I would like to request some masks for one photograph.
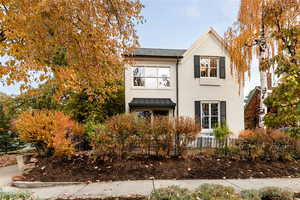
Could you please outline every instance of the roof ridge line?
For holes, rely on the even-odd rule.
[[[155,48],[149,47],[151,48],[145,47],[141,47],[136,49],[151,49],[164,50],[186,50],[188,49],[184,49],[172,48]]]

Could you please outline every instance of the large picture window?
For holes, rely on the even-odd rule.
[[[202,128],[205,129],[212,129],[218,125],[219,121],[219,103],[210,103],[206,102],[208,103],[203,103],[201,104],[202,114],[201,119],[202,117]]]
[[[170,68],[166,67],[133,67],[133,86],[136,87],[153,89],[160,88],[169,88],[170,86]]]
[[[218,77],[218,70],[219,62],[219,58],[215,57],[200,57],[200,73],[201,77]]]

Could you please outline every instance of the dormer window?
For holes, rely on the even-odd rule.
[[[201,77],[210,77],[217,78],[218,76],[219,58],[217,57],[200,57],[200,73]]]

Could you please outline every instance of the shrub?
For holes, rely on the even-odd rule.
[[[92,144],[94,152],[97,156],[113,156],[115,155],[119,157],[126,157],[134,148],[139,140],[139,134],[137,130],[139,120],[136,116],[128,114],[122,114],[114,116],[101,126],[97,127],[95,134],[92,140]]]
[[[204,184],[202,185],[194,191],[193,195],[196,199],[209,200],[239,200],[241,199],[239,195],[234,190],[234,188],[226,186],[215,184]]]
[[[191,194],[187,189],[181,188],[177,186],[170,186],[170,187],[158,189],[153,191],[150,196],[149,199],[152,200],[193,200],[193,198]]]
[[[118,155],[122,156],[124,152],[125,152],[131,149],[135,144],[135,139],[138,133],[137,134],[136,123],[136,117],[132,115],[126,114],[122,114],[124,115],[117,115],[111,118],[106,124],[106,129],[113,138],[115,144],[116,144],[114,148],[118,154]]]
[[[150,128],[148,134],[149,132],[152,141],[151,142],[153,145],[155,152],[157,156],[169,157],[173,151],[174,149],[174,138],[175,140],[172,124],[168,117],[165,117],[159,116],[153,118],[149,128]]]
[[[289,137],[290,135],[291,137],[296,139],[300,139],[300,126],[296,127],[290,128],[288,130]]]
[[[227,152],[226,153],[227,158],[234,160],[239,160],[244,159],[245,156],[242,155],[246,154],[242,151],[241,150],[240,146],[236,145],[232,145],[227,148],[226,149]],[[221,149],[221,157],[223,153],[223,157],[224,155],[224,150]],[[216,155],[220,156],[220,154],[219,154]],[[219,152],[220,151],[217,151],[218,154]],[[217,152],[216,151],[214,152],[215,153]]]
[[[111,136],[110,138],[109,135],[107,133],[105,125],[101,126],[103,127],[99,127],[95,129],[95,134],[91,135],[91,144],[93,153],[95,156],[100,158],[104,160],[111,159],[112,159],[111,155],[114,155],[115,150],[114,147],[115,145]]]
[[[138,149],[139,153],[146,155],[150,155],[154,152],[158,152],[157,151],[154,146],[153,143],[152,129],[152,125],[150,120],[142,117],[137,117],[137,120],[136,127],[138,131],[139,135],[138,134],[136,145]],[[154,147],[154,151],[153,148],[153,146]]]
[[[300,139],[296,139],[295,144],[295,159],[300,159]]]
[[[175,127],[174,125],[175,139],[176,150],[175,154],[177,155],[181,155],[186,149],[188,144],[196,139],[197,134],[201,131],[201,128],[197,125],[193,119],[184,117],[177,117],[179,118],[175,118]]]
[[[84,126],[85,130],[85,133],[88,141],[91,141],[92,138],[95,133],[96,133],[97,129],[103,127],[103,124],[99,123],[95,123],[94,121],[90,121],[86,122]]]
[[[183,118],[169,119],[168,117],[156,116],[151,121],[133,114],[123,114],[121,115],[116,115],[102,125],[102,127],[96,128],[95,134],[92,138],[92,145],[95,155],[99,157],[106,158],[120,157],[122,158],[127,157],[133,154],[140,153],[150,155],[154,153],[156,156],[165,157],[170,157],[173,155],[181,155],[186,149],[189,142],[194,140],[199,130],[192,119],[188,118]],[[175,145],[178,151],[175,152]]]
[[[218,145],[218,152],[222,152],[220,153],[223,154],[227,155],[228,153],[228,139],[231,134],[232,134],[225,121],[225,123],[220,124],[215,127],[214,126],[213,133],[214,135],[219,144]]]
[[[104,128],[102,127],[105,126],[101,123],[96,123],[96,122],[92,120],[88,120],[84,125],[85,132],[82,139],[83,139],[81,145],[80,143],[80,147],[84,150],[91,150],[92,146],[92,142],[93,138],[95,135],[98,129]]]
[[[267,139],[266,135],[263,129],[255,129],[252,133],[248,132],[251,134],[240,134],[239,139],[239,145],[241,152],[240,157],[249,160],[254,160],[262,157],[264,149],[263,150],[264,142],[268,140]]]
[[[295,156],[295,150],[296,140],[289,136],[286,132],[278,130],[269,129],[266,133],[270,139],[270,143],[267,144],[265,150],[265,158],[269,160],[292,160]]]
[[[47,110],[37,110],[33,111],[27,111],[22,113],[15,119],[13,127],[20,137],[24,142],[33,144],[35,146],[39,153],[51,155],[53,153],[58,156],[63,155],[69,155],[73,153],[75,149],[74,139],[82,135],[84,131],[83,127],[62,113],[57,111]]]
[[[260,159],[269,160],[290,160],[297,157],[299,153],[297,150],[297,140],[292,138],[286,133],[282,131],[270,129],[256,129],[250,134],[240,134],[239,141],[239,145],[241,152],[240,156],[245,159],[252,160]]]
[[[234,188],[226,186],[214,184],[204,184],[197,188],[192,192],[184,188],[180,188],[179,186],[172,186],[155,190],[153,190],[149,197],[149,200],[209,200],[292,200],[294,196],[293,193],[283,189],[274,187],[268,187],[257,190],[252,189],[250,190],[244,190],[239,194],[234,191]]]
[[[267,188],[262,188],[260,191],[260,195],[262,200],[293,200],[294,193],[293,195],[293,193],[283,189],[275,187],[265,187]]]
[[[224,141],[228,139],[228,138],[232,133],[228,127],[226,123],[221,123],[223,124],[220,124],[213,128],[213,133],[216,139],[220,141]]]
[[[1,189],[0,192],[0,199],[3,200],[37,200],[39,199],[31,194],[32,193],[22,191],[14,192],[1,192]]]
[[[258,190],[253,190],[253,189],[251,190],[245,190],[241,191],[241,196],[243,200],[261,200],[261,196]]]
[[[254,134],[254,131],[250,129],[246,129],[246,130],[241,131],[239,135],[239,138],[245,138],[250,136]]]

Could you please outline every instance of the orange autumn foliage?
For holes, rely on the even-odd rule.
[[[239,156],[244,159],[250,160],[254,160],[258,159],[272,161],[283,160],[287,160],[298,159],[300,155],[299,142],[297,139],[290,137],[286,132],[279,130],[274,129],[270,129],[256,128],[258,129],[248,130],[242,131],[240,134],[238,143],[239,149]]]
[[[69,155],[75,152],[75,148],[74,147],[75,145],[72,139],[83,134],[84,130],[82,126],[76,122],[72,120],[67,116],[61,112],[49,110],[37,110],[35,111],[27,111],[22,113],[15,119],[13,123],[13,127],[23,141],[29,143],[33,144],[41,153],[48,153],[53,151],[54,154],[59,156],[62,155]]]
[[[284,40],[282,32],[294,28],[299,29],[300,1],[298,0],[240,0],[240,7],[237,21],[233,25],[229,27],[224,36],[226,45],[231,61],[231,68],[236,71],[238,79],[240,85],[244,85],[245,81],[245,72],[247,72],[250,77],[252,61],[260,56],[262,48],[266,51],[265,59],[273,58],[277,54],[281,55],[285,53],[285,49],[280,47],[278,44],[284,44],[289,45],[289,41]],[[260,70],[266,70],[270,67],[267,62],[262,62],[260,66]],[[259,44],[258,40],[260,40],[263,35],[264,39],[265,45]],[[277,38],[273,36],[277,34]]]
[[[254,131],[249,129],[247,129],[242,131],[241,131],[239,135],[239,138],[245,138],[250,136],[254,134]]]
[[[112,92],[117,91],[118,87],[115,82],[121,80],[124,67],[127,61],[122,58],[122,54],[130,54],[134,48],[138,46],[137,33],[136,35],[135,25],[143,21],[140,13],[143,6],[139,0],[97,0],[93,1],[83,0],[36,0],[32,1],[24,0],[0,0],[0,56],[6,55],[8,59],[7,62],[0,63],[0,77],[9,85],[14,83],[14,81],[22,82],[21,89],[26,90],[30,87],[32,82],[42,82],[46,80],[50,80],[58,82],[59,89],[58,93],[62,96],[64,91],[74,90],[80,92],[83,90],[89,94],[93,94],[95,90],[99,93],[103,94],[99,100],[103,102],[108,95]]]
[[[200,129],[193,119],[187,117],[171,118],[164,116],[154,116],[151,120],[140,117],[134,114],[120,114],[112,117],[96,129],[92,137],[91,145],[93,148],[93,154],[104,159],[113,159],[114,157],[125,158],[130,156],[139,154],[160,156],[166,158],[173,156],[182,156],[188,148],[188,144],[196,139],[197,134],[200,132]]]

